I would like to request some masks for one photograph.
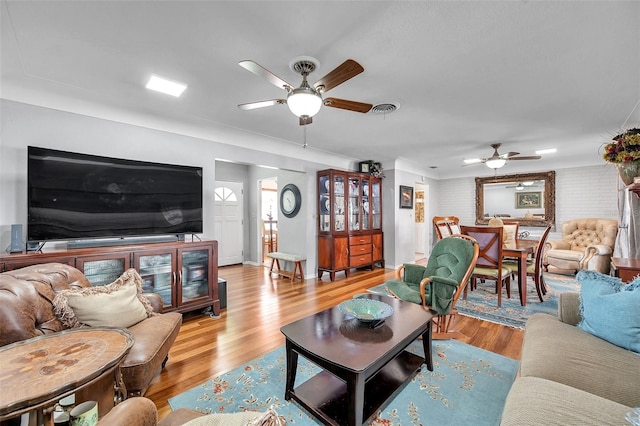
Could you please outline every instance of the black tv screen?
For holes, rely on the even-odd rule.
[[[27,237],[30,241],[68,240],[136,236],[149,236],[196,233],[201,233],[203,228],[202,211],[202,168],[111,158],[29,146],[28,151],[28,216]]]

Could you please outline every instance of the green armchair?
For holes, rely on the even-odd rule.
[[[411,264],[405,264],[397,270],[397,280],[392,280],[385,283],[387,289],[394,297],[430,308],[437,313],[436,322],[437,328],[436,333],[448,333],[452,320],[457,313],[455,309],[455,304],[467,283],[476,263],[479,251],[477,242],[471,237],[464,235],[455,235],[439,240],[434,246],[426,266]]]

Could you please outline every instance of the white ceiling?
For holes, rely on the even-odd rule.
[[[236,107],[241,103],[284,97],[287,93],[237,65],[240,60],[252,59],[296,87],[302,79],[288,67],[291,60],[301,54],[318,58],[321,67],[308,78],[312,83],[350,57],[360,63],[366,70],[325,95],[368,103],[399,103],[399,110],[389,115],[365,114],[324,107],[307,128],[308,149],[299,155],[313,159],[319,150],[358,160],[374,159],[390,169],[397,160],[426,170],[435,178],[494,174],[484,165],[462,167],[464,158],[491,156],[490,143],[502,142],[501,152],[513,151],[532,156],[535,150],[554,147],[559,151],[536,161],[509,162],[500,174],[562,167],[604,164],[600,157],[601,145],[621,129],[640,124],[640,1],[628,1],[228,1],[2,1],[2,30],[1,97],[106,118],[116,112],[135,125],[141,117],[154,117],[179,131],[201,129],[203,135],[212,129],[243,129],[251,135],[267,135],[269,141],[302,150],[303,130],[284,104],[245,112]],[[189,87],[179,100],[143,88],[151,73],[187,83]]]

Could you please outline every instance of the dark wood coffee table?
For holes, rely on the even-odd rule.
[[[343,315],[337,306],[302,319],[282,327],[281,331],[286,337],[287,373],[285,395],[286,400],[294,399],[326,425],[361,425],[377,412],[385,403],[396,395],[417,372],[425,361],[429,371],[433,371],[431,344],[431,322],[433,314],[419,305],[380,295],[367,294],[363,297],[382,301],[392,306],[395,312],[380,326],[373,329],[353,318]],[[322,368],[322,372],[294,389],[298,358],[299,354]],[[421,335],[425,358],[406,351],[407,346]]]

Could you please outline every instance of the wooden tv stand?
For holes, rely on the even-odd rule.
[[[52,262],[69,264],[82,271],[93,285],[103,285],[111,283],[130,267],[136,269],[143,279],[143,292],[155,292],[162,298],[165,312],[175,311],[186,312],[211,307],[215,316],[220,314],[220,302],[218,292],[218,258],[217,241],[211,240],[195,242],[183,242],[147,243],[101,247],[70,249],[57,249],[34,252],[0,255],[0,271],[4,272],[32,265]]]

